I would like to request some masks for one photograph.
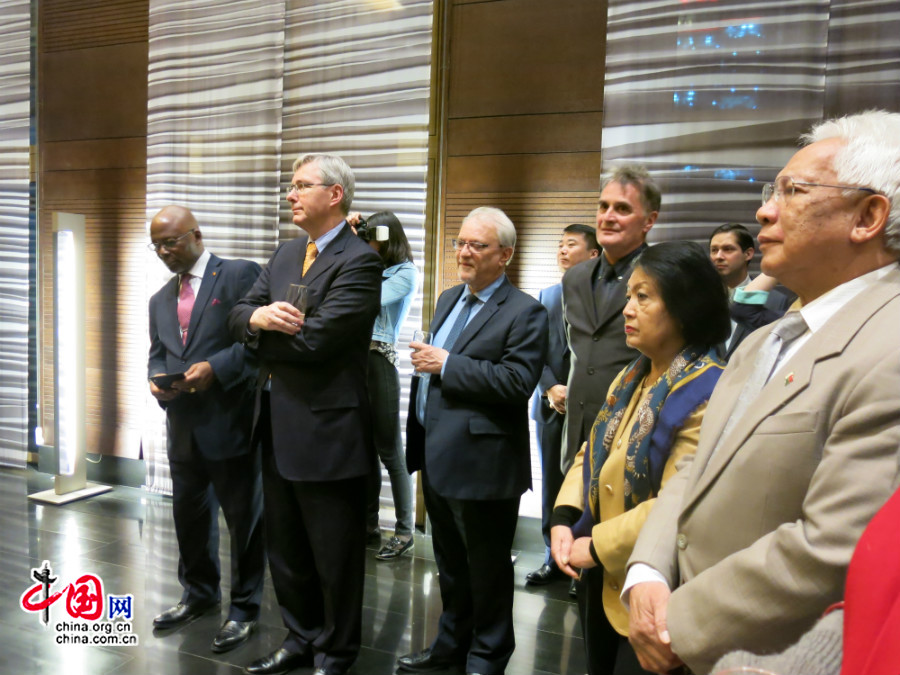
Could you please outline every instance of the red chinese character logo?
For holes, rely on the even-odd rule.
[[[102,582],[97,576],[86,574],[78,578],[75,583],[69,585],[66,603],[67,611],[72,618],[82,618],[88,620],[96,620],[102,616],[104,604]]]

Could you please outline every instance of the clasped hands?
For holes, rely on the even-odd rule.
[[[580,570],[596,567],[596,563],[590,553],[590,537],[581,537],[575,539],[570,527],[563,525],[558,525],[551,528],[551,554],[559,569],[569,576],[575,579],[580,578]]]
[[[642,668],[664,675],[684,663],[673,651],[669,633],[667,629],[667,607],[671,592],[665,582],[649,581],[636,584],[629,589],[628,599],[629,605],[629,640],[637,655]]]
[[[634,585],[629,591],[629,640],[634,649],[643,668],[653,672],[664,674],[683,664],[680,658],[673,652],[666,622],[667,605],[671,593],[667,585],[661,582],[645,582]],[[574,538],[571,528],[564,525],[558,525],[551,528],[551,554],[560,570],[572,578],[579,578],[581,569],[595,568],[596,563],[590,553],[590,537]]]
[[[296,307],[285,301],[277,301],[268,305],[258,307],[251,316],[249,322],[250,329],[255,332],[262,330],[281,332],[293,336],[300,332],[304,321],[304,316]]]

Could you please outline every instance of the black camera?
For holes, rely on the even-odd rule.
[[[375,226],[370,226],[361,215],[355,227],[357,235],[365,242],[378,241],[387,241],[389,238],[389,231],[388,227],[383,225]]]

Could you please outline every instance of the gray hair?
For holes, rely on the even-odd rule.
[[[614,167],[611,173],[601,176],[600,192],[609,184],[615,182],[624,186],[631,185],[640,193],[642,205],[647,215],[653,212],[658,212],[661,207],[661,191],[647,169],[641,165],[630,164]]]
[[[343,197],[340,204],[342,212],[346,215],[350,209],[355,189],[355,178],[350,166],[340,156],[320,153],[307,153],[298,157],[294,162],[292,168],[294,172],[306,164],[314,163],[319,173],[322,182],[329,185],[340,185],[343,189]]]
[[[510,218],[500,209],[493,207],[478,207],[473,210],[464,218],[463,223],[473,220],[492,225],[496,233],[500,246],[505,248],[507,247],[515,249],[517,238],[516,230],[514,225]],[[506,264],[508,265],[512,258],[512,254]]]
[[[834,156],[833,166],[838,182],[843,184],[871,188],[886,196],[890,201],[891,205],[885,229],[885,247],[894,254],[900,254],[900,114],[877,110],[863,112],[825,121],[814,126],[810,132],[801,137],[801,142],[805,145],[833,138],[840,138],[845,143]]]

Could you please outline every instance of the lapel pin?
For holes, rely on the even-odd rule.
[[[217,272],[215,271],[213,271],[212,274],[212,276],[216,276]]]
[[[791,371],[785,378],[785,382],[784,383],[786,387],[794,381],[794,375]]]

